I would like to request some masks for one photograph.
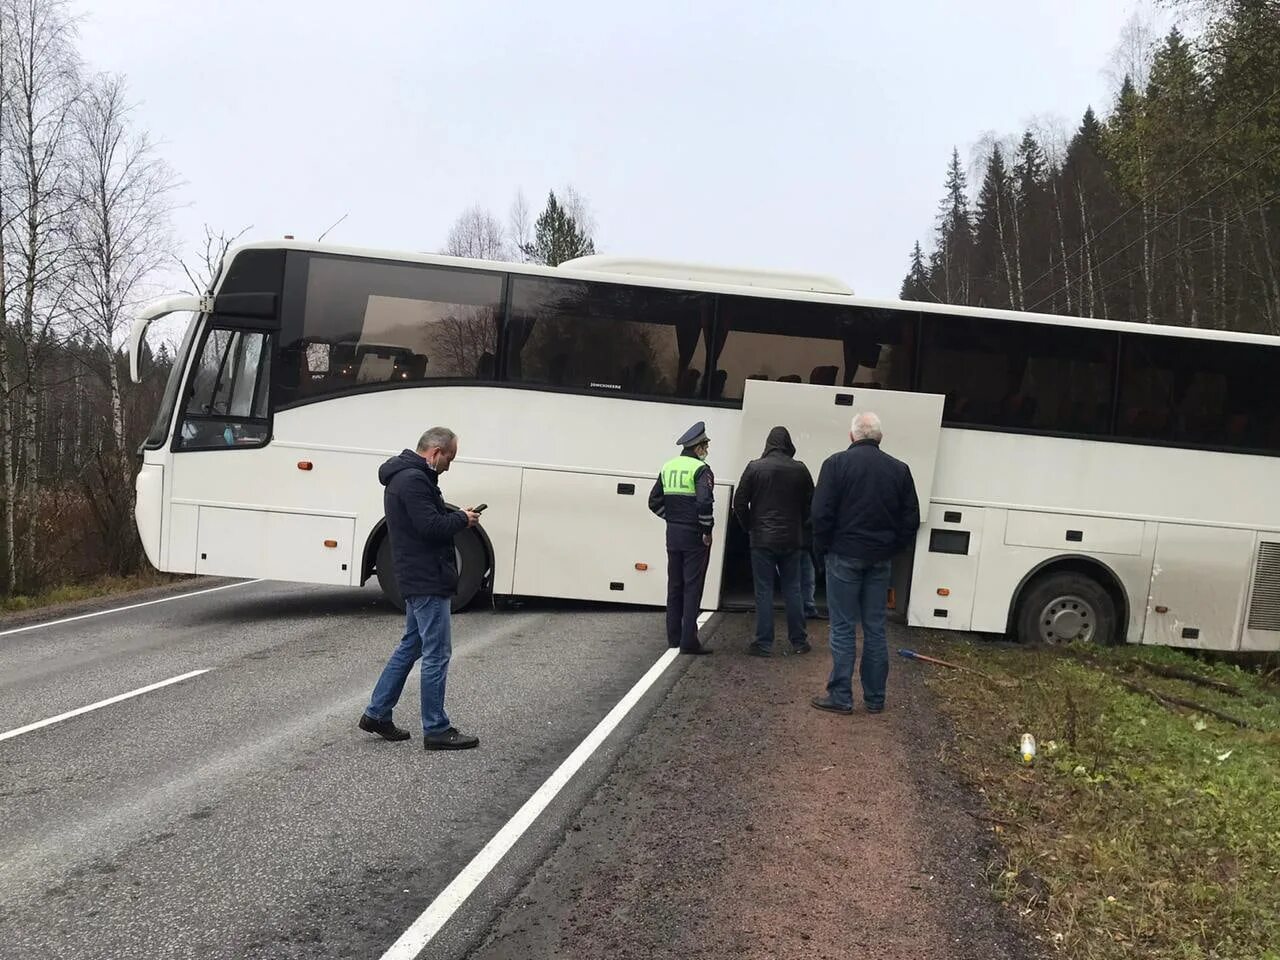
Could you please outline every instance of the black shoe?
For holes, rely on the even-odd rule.
[[[820,710],[845,715],[851,715],[853,711],[852,707],[844,707],[837,704],[828,697],[813,697],[811,700],[811,705]]]
[[[793,653],[800,655],[807,654],[812,651],[812,646],[807,642],[799,644],[793,644]]]
[[[698,656],[703,655],[710,655],[714,653],[714,650],[702,646],[696,649],[688,650],[683,648],[680,650],[681,654]]]
[[[478,737],[462,734],[455,728],[451,727],[441,733],[423,736],[423,746],[425,750],[462,750],[476,748],[479,743]]]
[[[670,649],[678,649],[680,644],[676,643],[668,643],[667,646]]]
[[[829,620],[829,615],[820,611],[815,611],[812,613],[805,613],[805,619],[812,620]]]
[[[376,734],[388,741],[401,741],[410,739],[411,734],[406,730],[397,727],[390,719],[384,720],[377,720],[363,713],[358,723],[359,729]]]
[[[876,706],[866,705],[866,712],[870,714],[878,714],[883,713],[885,709],[883,705]]]
[[[746,652],[751,656],[766,658],[772,657],[772,650],[760,646],[755,643],[748,644]]]

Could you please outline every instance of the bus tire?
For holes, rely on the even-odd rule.
[[[1019,601],[1017,620],[1017,640],[1029,644],[1059,644],[1077,642],[1109,646],[1119,642],[1120,634],[1115,601],[1109,592],[1093,578],[1077,572],[1061,571],[1040,576],[1030,584]]]
[[[393,565],[390,536],[384,532],[378,547],[375,563],[375,570],[379,584],[386,600],[396,609],[402,612],[405,610],[405,602],[400,592]]]
[[[458,587],[451,601],[451,612],[460,612],[472,603],[483,587],[487,563],[487,554],[479,537],[473,530],[465,529],[455,537],[455,557],[458,568]],[[389,535],[384,534],[378,548],[375,564],[378,581],[385,598],[396,609],[403,612],[406,606],[395,575]]]
[[[455,538],[455,554],[458,570],[458,585],[451,604],[451,612],[459,612],[466,609],[475,599],[482,590],[487,569],[487,553],[479,535],[472,529],[464,529]]]

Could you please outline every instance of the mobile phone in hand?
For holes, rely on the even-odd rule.
[[[482,503],[482,504],[472,508],[472,512],[479,514],[484,512],[487,508],[487,504]]]

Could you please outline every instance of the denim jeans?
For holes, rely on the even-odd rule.
[[[801,557],[801,590],[804,614],[807,617],[815,617],[819,614],[816,604],[816,587],[815,566],[812,553],[807,549],[803,549]]]
[[[840,707],[852,707],[852,680],[856,651],[855,628],[860,621],[863,628],[863,647],[860,672],[864,702],[868,709],[876,710],[884,707],[888,662],[886,628],[888,587],[891,581],[891,561],[873,562],[827,554],[826,561],[827,600],[830,616],[830,645],[833,664],[827,687],[829,698]]]
[[[789,638],[793,646],[801,647],[807,642],[800,586],[801,551],[786,551],[752,547],[751,553],[756,613],[756,647],[771,651],[774,640],[774,609],[773,604],[775,577],[780,579],[787,619]]]
[[[374,689],[371,702],[365,712],[374,719],[389,720],[415,662],[421,657],[420,679],[422,724],[425,735],[442,733],[451,726],[444,709],[445,689],[448,665],[451,657],[451,603],[448,597],[420,596],[406,598],[406,626],[404,635],[385,667]]]

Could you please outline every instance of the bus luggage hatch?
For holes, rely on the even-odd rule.
[[[816,484],[822,463],[831,454],[847,448],[852,417],[859,412],[875,412],[881,419],[885,436],[882,449],[909,464],[918,495],[922,520],[928,513],[939,442],[944,396],[854,387],[847,388],[749,379],[745,384],[740,449],[743,462],[761,455],[768,432],[774,426],[787,426],[796,447],[796,457],[807,464]],[[900,600],[904,584],[896,591]],[[917,622],[916,618],[909,616],[907,622]],[[917,602],[929,603],[927,596]]]

